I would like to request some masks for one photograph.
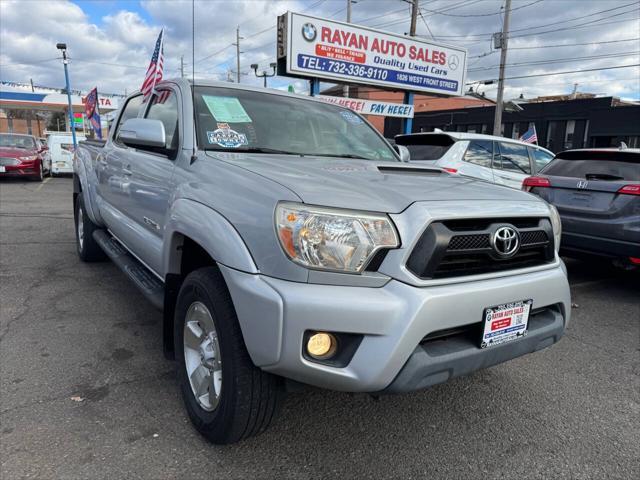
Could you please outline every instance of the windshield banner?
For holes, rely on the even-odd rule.
[[[353,98],[340,97],[319,95],[321,96],[314,97],[326,102],[336,104],[364,115],[374,115],[404,118],[413,118],[414,114],[414,110],[413,105],[407,104],[402,104],[387,102],[383,102]]]
[[[278,58],[286,58],[286,72],[278,72],[283,74],[381,86],[405,90],[463,96],[467,54],[466,49],[432,42],[421,39],[377,31],[365,27],[289,12],[278,21]]]

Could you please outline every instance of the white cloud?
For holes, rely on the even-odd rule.
[[[31,77],[36,84],[59,86],[64,84],[63,72],[55,46],[56,42],[67,42],[72,60],[70,70],[73,87],[86,90],[97,85],[101,91],[122,93],[137,88],[141,82],[160,28],[166,27],[165,56],[165,77],[177,76],[181,58],[184,54],[187,73],[191,71],[191,1],[144,0],[140,3],[141,9],[113,10],[108,1],[92,5],[94,11],[99,4],[105,8],[102,18],[89,18],[82,7],[66,0],[44,1],[2,1],[0,5],[0,79],[27,83]],[[640,41],[555,48],[542,47],[548,45],[601,42],[640,37],[639,6],[622,7],[631,0],[586,1],[580,0],[548,0],[526,7],[533,0],[514,0],[513,8],[524,7],[512,12],[512,31],[508,64],[527,63],[535,61],[632,52],[623,57],[605,57],[582,61],[569,60],[543,65],[509,65],[506,77],[640,63]],[[243,37],[241,62],[242,82],[261,85],[248,66],[253,62],[265,66],[275,58],[275,24],[277,15],[291,10],[344,19],[345,0],[209,1],[196,0],[196,76],[224,80],[228,69],[235,69],[235,30],[238,23]],[[455,15],[476,15],[499,12],[503,0],[487,0],[465,3],[436,0],[422,3],[425,20],[437,39],[466,46],[471,58],[490,51],[490,32],[500,31],[500,15],[478,16],[450,16]],[[526,97],[567,92],[578,81],[580,90],[636,98],[640,98],[640,68],[611,70],[506,81],[506,97],[511,98],[523,93]],[[353,20],[383,29],[403,33],[408,29],[408,5],[399,0],[361,0],[353,5]],[[468,80],[474,81],[497,77],[499,54],[494,53],[481,58],[472,58]],[[277,76],[270,84],[283,87],[292,83],[298,92],[306,89],[306,81]],[[418,20],[418,34],[430,37],[423,20]],[[490,85],[482,88],[490,96],[494,95],[495,87]],[[440,10],[446,15],[429,13]],[[492,66],[487,70],[470,70]]]

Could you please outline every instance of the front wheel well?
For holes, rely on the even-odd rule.
[[[174,331],[174,316],[177,297],[183,282],[189,273],[204,267],[218,267],[214,258],[200,245],[190,238],[181,234],[175,234],[171,241],[172,249],[172,273],[167,274],[165,280],[165,293],[163,313],[163,343],[165,356],[170,359],[174,359],[174,343],[173,339]]]

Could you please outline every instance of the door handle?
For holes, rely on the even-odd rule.
[[[128,166],[123,167],[123,174],[126,176],[130,176],[134,173],[130,170],[130,165],[126,165]]]

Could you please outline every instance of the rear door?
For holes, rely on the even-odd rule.
[[[493,157],[493,141],[489,140],[471,140],[463,156],[463,162],[460,162],[459,173],[481,179],[490,182],[494,183],[494,175],[492,167]]]
[[[121,215],[129,190],[130,183],[129,156],[134,150],[128,147],[118,140],[119,130],[127,119],[136,118],[140,111],[142,103],[142,95],[137,95],[127,100],[113,132],[112,141],[108,144],[109,146],[98,158],[96,164],[96,171],[98,178],[98,190],[99,196],[104,202],[103,208],[107,214],[103,216],[108,225],[119,238],[128,231],[121,219]],[[108,221],[114,217],[114,222]]]
[[[509,142],[494,142],[494,162],[493,171],[495,182],[513,188],[520,189],[525,178],[531,175],[532,169],[528,151],[526,146]]]
[[[533,147],[528,147],[529,152],[532,160],[532,165],[534,168],[534,173],[536,173],[543,169],[554,157],[551,153],[546,151],[541,148]]]
[[[606,151],[590,151],[577,150],[560,153],[541,173],[550,180],[550,188],[534,188],[534,192],[557,207],[561,215],[564,231],[625,241],[640,242],[640,152]]]

